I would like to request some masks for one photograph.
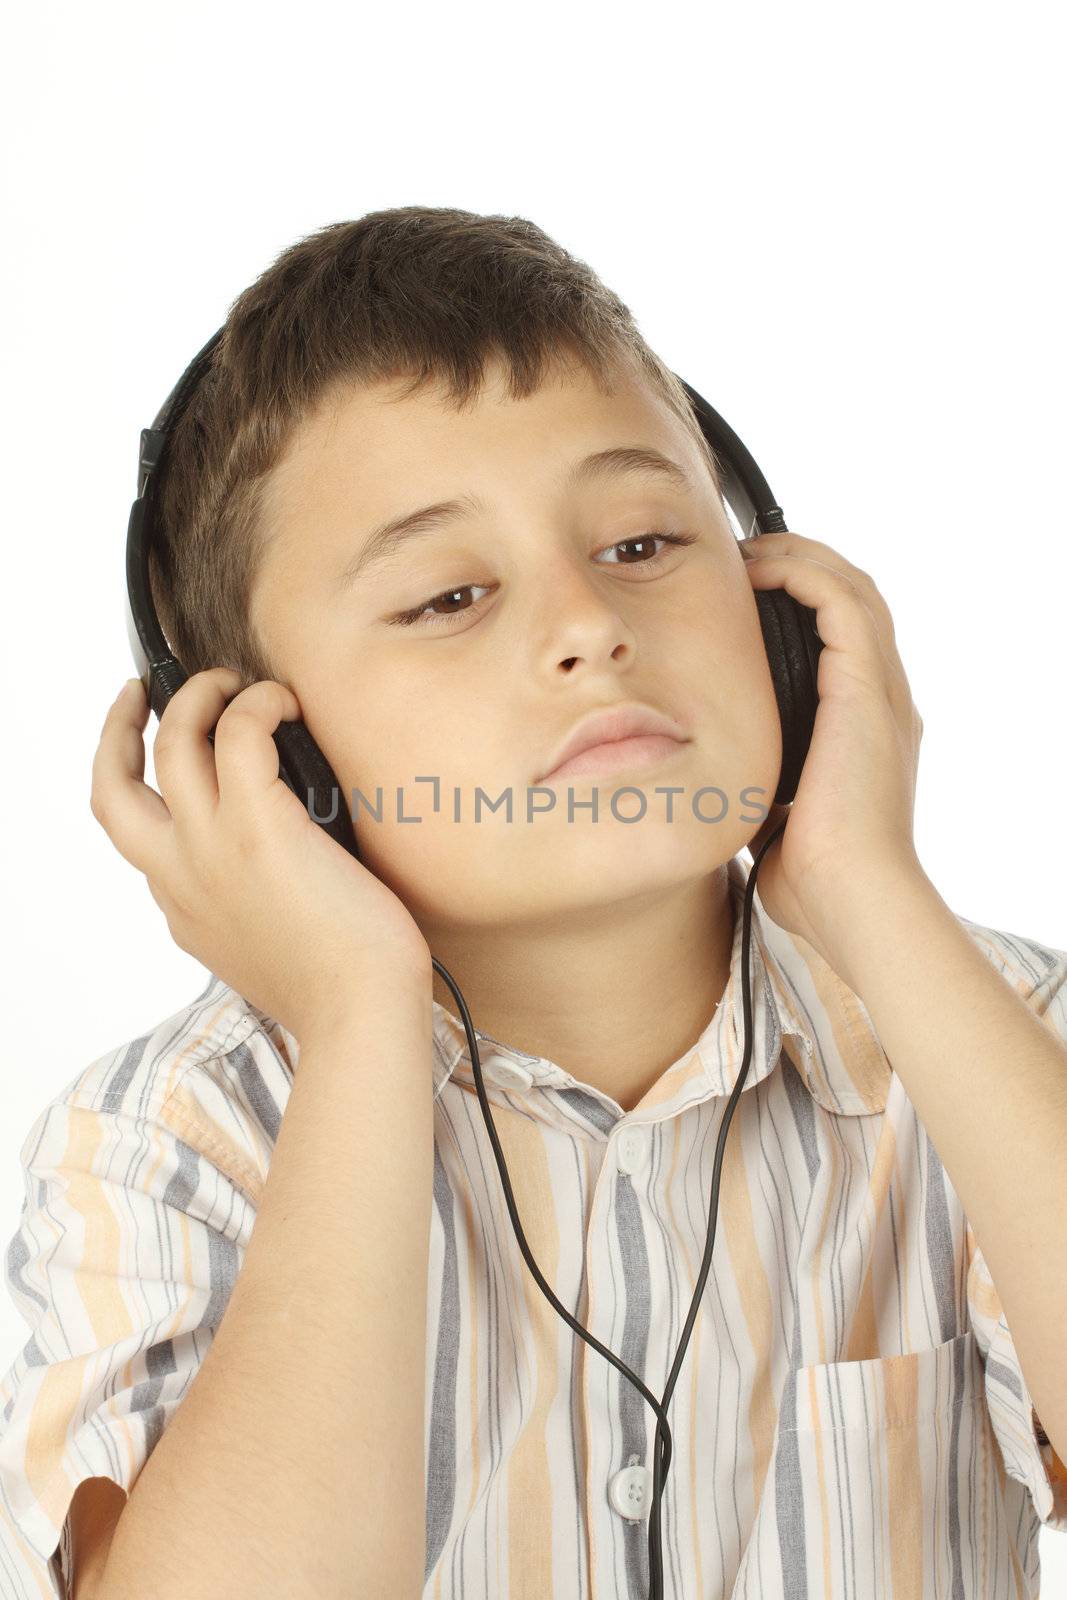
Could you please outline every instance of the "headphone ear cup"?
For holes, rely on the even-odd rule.
[[[300,720],[281,721],[273,735],[279,754],[280,775],[318,824],[338,843],[359,861],[360,857],[351,817],[342,789],[331,767],[301,718]]]
[[[810,746],[818,703],[817,675],[818,659],[823,643],[816,630],[816,612],[781,588],[754,591],[780,716],[783,750],[779,782],[774,798],[776,804],[787,805],[794,799],[804,762]]]

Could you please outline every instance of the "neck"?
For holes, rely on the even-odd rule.
[[[618,904],[562,920],[551,930],[443,928],[424,932],[432,952],[458,983],[475,1028],[514,1048],[544,1058],[615,1100],[623,1111],[633,1110],[659,1078],[694,1045],[711,1019],[728,983],[734,934],[734,913],[725,864],[699,880],[626,903],[624,916]],[[458,1021],[458,1008],[451,991],[435,971],[433,996]]]

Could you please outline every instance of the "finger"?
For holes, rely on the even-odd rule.
[[[280,782],[280,756],[272,735],[281,721],[299,719],[301,711],[296,695],[282,683],[268,679],[258,681],[242,690],[223,711],[215,731],[215,760],[221,799],[234,799],[240,805],[252,805],[266,793],[274,782]]]
[[[897,647],[891,618],[886,628],[881,616],[889,617],[888,608],[867,574],[853,567],[829,547],[812,540],[800,540],[803,544],[816,550],[825,550],[834,561],[821,562],[798,549],[746,560],[746,566],[762,569],[770,560],[778,561],[781,570],[789,572],[791,563],[801,562],[828,568],[851,582],[869,616],[882,658],[883,681],[896,716],[902,721],[913,719],[915,715],[910,684]],[[800,592],[786,581],[778,579],[769,586],[774,587],[779,583],[801,600]],[[797,539],[801,536],[789,534],[760,537]],[[817,627],[820,637],[827,643],[817,612]],[[876,597],[880,605],[873,605],[872,596]]]
[[[182,827],[190,823],[203,826],[209,822],[219,799],[215,752],[208,737],[226,706],[240,688],[240,674],[233,669],[220,667],[201,671],[187,678],[164,708],[153,746],[153,759],[157,782],[175,823]]]
[[[148,703],[142,683],[133,680],[110,706],[93,760],[90,800],[91,811],[121,855],[139,870],[146,873],[167,841],[170,815],[162,798],[143,781],[145,758],[143,731],[148,716]]]
[[[870,574],[849,561],[837,550],[823,542],[805,537],[792,531],[760,534],[751,547],[752,555],[747,558],[794,553],[809,557],[846,574],[859,590],[879,629],[879,635],[888,654],[896,649],[893,617],[887,603]]]
[[[798,554],[769,555],[747,561],[746,566],[752,585],[758,589],[782,588],[815,612],[817,632],[825,648],[846,653],[856,661],[865,664],[875,679],[886,689],[890,670],[876,622],[859,589],[847,574],[839,569]]]

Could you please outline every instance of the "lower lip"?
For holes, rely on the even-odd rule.
[[[539,780],[541,785],[550,785],[563,778],[614,772],[648,766],[664,759],[682,748],[684,742],[668,736],[658,735],[643,735],[599,744],[582,752],[561,765]]]

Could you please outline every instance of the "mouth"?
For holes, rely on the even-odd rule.
[[[554,769],[539,780],[539,785],[546,786],[568,777],[578,777],[638,770],[660,764],[684,749],[688,742],[659,734],[645,734],[601,743],[586,749]]]

